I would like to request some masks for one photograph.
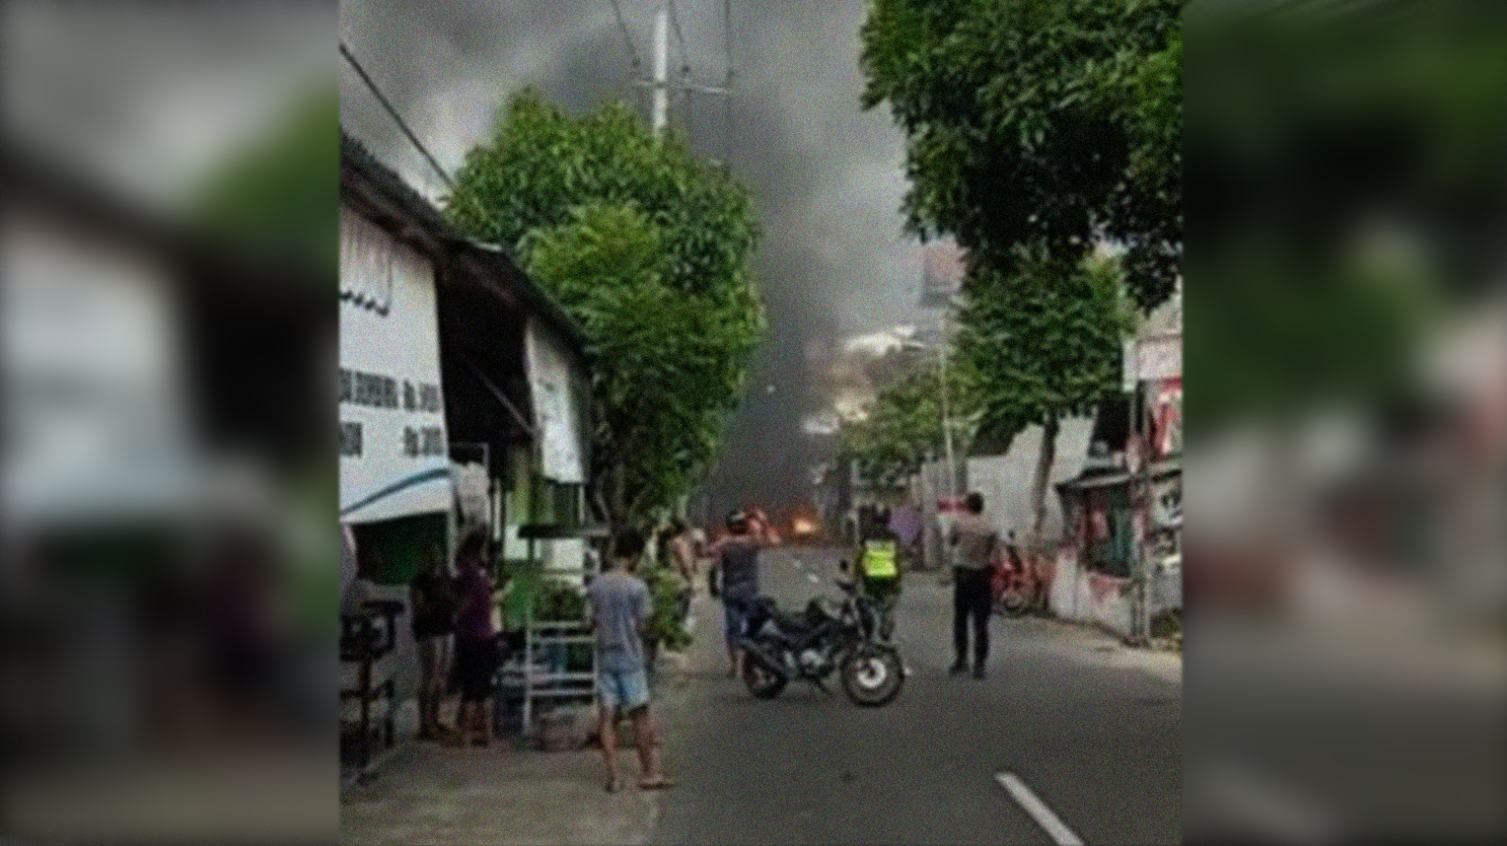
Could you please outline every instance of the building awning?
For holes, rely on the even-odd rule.
[[[526,524],[518,528],[519,539],[528,540],[603,539],[611,536],[611,528],[605,524],[570,525],[564,524]]]
[[[1130,473],[1122,471],[1083,476],[1056,484],[1058,491],[1083,490],[1110,487],[1127,484],[1130,479]],[[1180,459],[1169,459],[1164,461],[1154,462],[1149,469],[1149,476],[1154,479],[1175,475],[1181,472]]]

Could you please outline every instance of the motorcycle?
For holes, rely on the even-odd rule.
[[[1036,581],[1028,565],[1016,555],[1011,555],[1006,559],[996,562],[991,581],[994,613],[1004,616],[1020,616],[1029,611],[1033,604],[1037,586]]]
[[[881,638],[882,613],[876,601],[862,594],[855,582],[841,579],[836,581],[846,595],[835,611],[820,597],[812,599],[803,612],[783,612],[769,596],[753,600],[746,635],[737,642],[744,653],[743,680],[750,693],[761,699],[774,699],[794,680],[807,681],[832,696],[825,680],[835,671],[839,672],[845,694],[854,704],[864,707],[879,707],[889,704],[901,693],[906,671],[896,648]]]

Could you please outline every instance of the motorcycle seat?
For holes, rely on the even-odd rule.
[[[812,628],[811,622],[804,613],[779,610],[774,613],[773,619],[777,627],[783,632],[789,634],[801,634]]]

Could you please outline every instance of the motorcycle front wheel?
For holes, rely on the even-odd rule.
[[[871,645],[861,645],[852,651],[843,662],[841,669],[842,684],[847,697],[857,705],[865,707],[879,707],[889,704],[899,695],[904,683],[904,668],[898,653],[892,649]]]

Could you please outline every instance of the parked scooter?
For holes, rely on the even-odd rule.
[[[1023,560],[1014,546],[1006,546],[1006,554],[996,561],[991,581],[994,613],[1005,616],[1020,616],[1032,609],[1038,588],[1037,581],[1030,566]]]
[[[845,695],[854,703],[868,708],[890,704],[899,694],[905,681],[904,667],[897,649],[880,638],[881,612],[876,601],[864,595],[851,579],[837,579],[846,596],[834,609],[824,598],[813,598],[803,612],[783,612],[769,596],[756,599],[750,612],[748,635],[738,642],[744,653],[743,682],[756,698],[775,699],[792,680],[808,681],[830,695],[825,680],[835,671],[839,671]]]

